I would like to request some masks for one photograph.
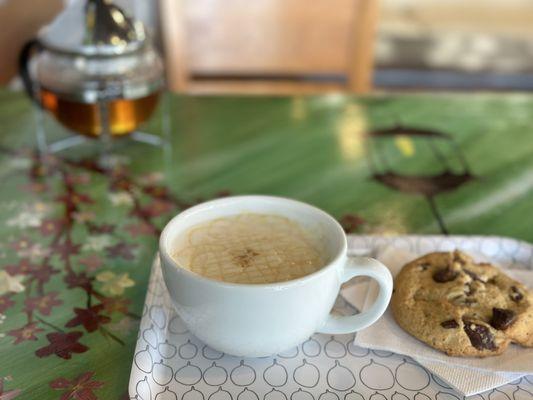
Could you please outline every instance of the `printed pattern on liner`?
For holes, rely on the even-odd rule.
[[[131,398],[139,400],[386,400],[451,400],[464,398],[454,389],[409,358],[389,352],[366,349],[353,345],[354,335],[333,335],[315,334],[299,346],[271,357],[251,359],[229,356],[208,347],[190,334],[171,306],[162,277],[158,260],[152,270],[131,372],[129,391]],[[402,236],[398,237],[349,236],[349,248],[373,250],[387,245],[413,252],[445,251],[457,248],[486,255],[505,268],[533,268],[533,247],[527,243],[505,238],[483,237]],[[506,385],[468,399],[510,400],[533,399],[533,376],[528,376]],[[335,307],[336,312],[351,314],[357,311],[339,295]]]

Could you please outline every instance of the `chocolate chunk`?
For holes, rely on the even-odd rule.
[[[508,328],[516,319],[516,314],[514,311],[507,309],[493,308],[493,313],[492,318],[490,322],[490,325],[499,330],[504,330]]]
[[[441,326],[446,329],[454,329],[458,327],[459,327],[459,325],[455,320],[451,319],[452,320],[448,320],[441,322]]]
[[[494,342],[494,337],[489,328],[483,325],[478,324],[471,321],[465,320],[464,323],[464,329],[473,347],[479,350],[495,350],[496,346]]]
[[[442,283],[452,281],[457,278],[458,274],[458,272],[453,270],[449,268],[442,268],[433,274],[433,279],[435,282]]]
[[[511,300],[512,300],[517,303],[521,301],[523,299],[523,295],[516,286],[511,286],[511,292],[509,296],[510,296]]]

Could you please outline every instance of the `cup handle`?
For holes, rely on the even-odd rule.
[[[332,334],[341,334],[352,333],[365,328],[374,323],[385,311],[389,303],[392,294],[393,280],[389,269],[377,260],[366,257],[348,257],[341,279],[343,283],[357,276],[367,276],[376,280],[379,286],[379,294],[373,305],[367,311],[351,316],[342,316],[330,314],[322,328],[317,331],[321,333]]]

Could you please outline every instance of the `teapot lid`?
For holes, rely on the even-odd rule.
[[[108,0],[74,0],[55,18],[53,22],[42,30],[39,35],[39,39],[45,48],[58,52],[74,55],[93,56],[109,56],[120,55],[136,51],[143,47],[146,41],[146,35],[143,23],[129,16],[119,7]]]

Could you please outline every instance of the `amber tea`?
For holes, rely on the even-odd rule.
[[[52,91],[44,89],[41,92],[41,99],[44,108],[53,114],[56,119],[62,124],[73,131],[92,137],[101,135],[102,130],[101,119],[99,105],[95,103],[86,103],[78,102],[63,98]],[[144,97],[133,99],[115,99],[107,102],[110,133],[115,136],[120,136],[128,134],[135,130],[138,126],[149,118],[155,109],[158,101],[159,93],[156,92]]]

